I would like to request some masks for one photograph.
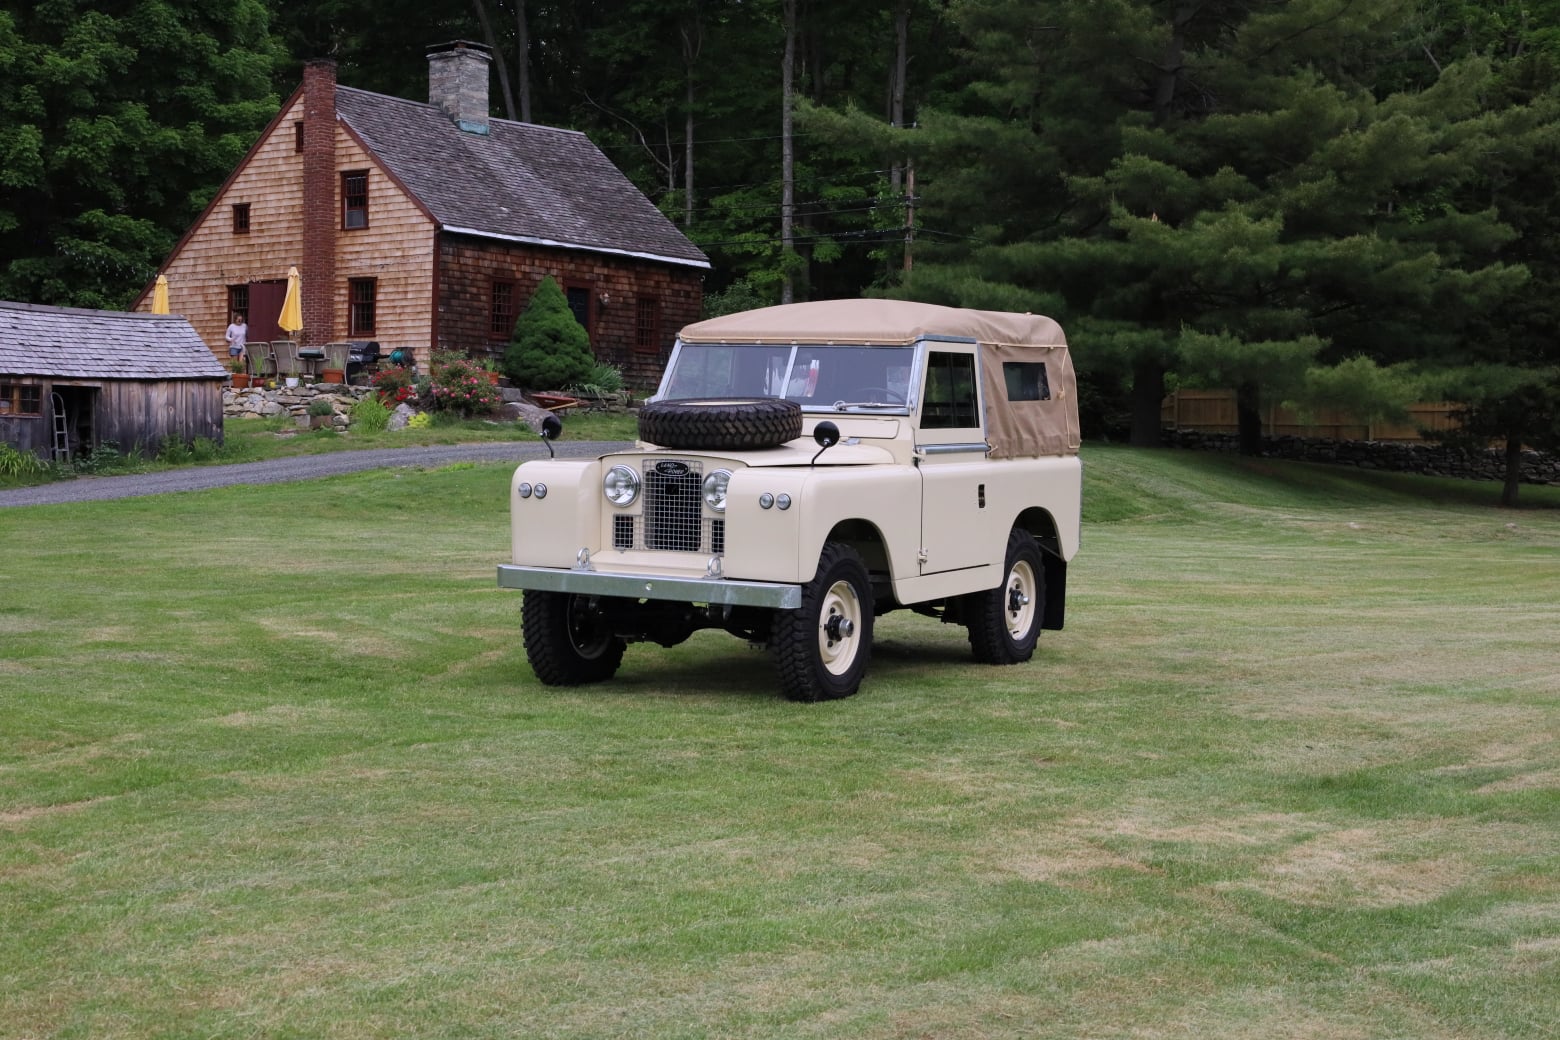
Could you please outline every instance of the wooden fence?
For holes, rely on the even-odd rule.
[[[1336,409],[1324,409],[1304,418],[1293,410],[1274,404],[1262,408],[1263,435],[1272,437],[1289,436],[1318,439],[1417,442],[1423,440],[1420,430],[1447,430],[1456,425],[1451,416],[1454,405],[1446,403],[1422,403],[1410,407],[1408,423],[1365,423]],[[1239,431],[1234,390],[1178,390],[1164,399],[1161,414],[1162,429],[1234,434]]]

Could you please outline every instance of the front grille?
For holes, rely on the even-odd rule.
[[[632,548],[634,544],[635,518],[630,515],[615,515],[613,519],[613,548],[620,550],[626,550]]]
[[[646,461],[644,465],[644,547],[652,550],[697,551],[701,549],[703,508],[701,488],[702,474],[697,464],[663,459]]]

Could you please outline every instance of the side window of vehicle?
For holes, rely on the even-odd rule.
[[[953,429],[980,427],[974,354],[932,351],[928,355],[926,384],[920,424],[922,429]]]

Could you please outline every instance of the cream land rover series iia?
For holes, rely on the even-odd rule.
[[[657,394],[641,407],[636,448],[588,460],[553,458],[522,463],[511,482],[512,563],[498,566],[498,585],[523,590],[522,625],[528,662],[543,684],[576,685],[613,677],[630,641],[674,646],[699,629],[719,628],[768,649],[782,694],[804,702],[855,694],[868,668],[875,617],[899,608],[965,627],[975,660],[1011,665],[1031,659],[1041,629],[1062,628],[1066,567],[1078,548],[1081,489],[1076,381],[1061,328],[1047,317],[875,299],[781,305],[703,321],[681,330]]]

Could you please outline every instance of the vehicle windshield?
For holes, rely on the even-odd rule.
[[[659,399],[784,397],[797,402],[807,411],[856,411],[900,413],[908,411],[915,350],[912,346],[707,344],[681,344],[661,384]]]

